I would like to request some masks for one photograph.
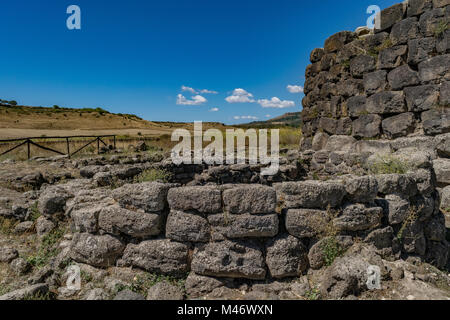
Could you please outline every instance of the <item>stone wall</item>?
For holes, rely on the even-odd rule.
[[[386,259],[404,258],[413,255],[441,267],[447,265],[449,246],[445,239],[445,222],[439,207],[439,196],[432,173],[425,169],[414,173],[357,177],[345,176],[338,180],[290,182],[277,183],[273,186],[232,184],[228,185],[184,186],[154,182],[125,185],[117,189],[89,187],[90,180],[74,181],[46,188],[39,197],[39,209],[47,220],[54,220],[62,215],[71,220],[74,234],[70,245],[57,257],[63,261],[67,256],[78,262],[101,268],[113,266],[128,266],[154,273],[182,277],[188,274],[193,283],[220,283],[229,279],[256,281],[297,277],[311,269],[319,269],[328,263],[327,245],[331,243],[343,251],[354,243],[363,242],[373,246],[373,250]],[[195,296],[195,288],[186,287],[189,295]]]
[[[381,28],[371,31],[366,28],[358,28],[355,32],[345,31],[337,33],[326,40],[323,48],[313,49],[310,59],[312,63],[306,68],[305,95],[302,112],[304,137],[301,144],[301,150],[322,150],[331,136],[336,135],[353,137],[357,140],[370,140],[382,138],[391,140],[401,137],[423,135],[431,136],[450,132],[450,28],[450,2],[446,0],[409,0],[381,11]]]

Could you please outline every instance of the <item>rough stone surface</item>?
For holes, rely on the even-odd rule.
[[[259,214],[273,213],[275,211],[276,197],[276,193],[274,189],[269,187],[257,185],[252,185],[250,186],[237,186],[223,191],[223,200],[225,211],[226,211],[232,214],[240,214],[244,213]]]
[[[222,202],[221,193],[219,189],[211,187],[212,188],[198,187],[183,187],[179,188],[173,188],[168,191],[168,201],[171,209],[183,211],[195,210],[201,213],[219,213],[222,209]]]
[[[207,242],[210,237],[210,228],[208,222],[208,220],[200,215],[192,213],[184,213],[186,212],[172,210],[169,215],[167,220],[166,227],[166,237],[173,240],[183,242]]]
[[[197,246],[194,252],[191,267],[194,272],[201,275],[219,277],[241,278],[254,279],[264,279],[266,274],[263,252],[257,246],[249,242],[240,242],[224,241],[222,242],[215,242]]]
[[[157,239],[144,241],[136,245],[134,244],[128,244],[124,252],[122,259],[121,264],[134,266],[135,267],[141,268],[149,272],[159,273],[167,275],[172,275],[176,276],[184,274],[188,271],[188,248],[186,244],[176,242],[166,239]]]
[[[281,235],[276,238],[268,242],[266,246],[266,263],[269,269],[270,274],[274,278],[296,277],[301,275],[308,267],[307,253],[305,248],[301,241],[294,237],[289,235]]]
[[[315,237],[325,232],[327,226],[330,219],[329,215],[326,211],[309,209],[288,209],[286,216],[286,229],[290,234],[299,238],[308,238]]]

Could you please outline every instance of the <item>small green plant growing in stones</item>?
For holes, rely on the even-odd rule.
[[[56,295],[52,292],[43,293],[39,292],[34,294],[28,295],[27,295],[21,300],[28,301],[41,301],[54,300],[56,299]]]
[[[320,292],[317,288],[311,288],[310,290],[306,292],[305,297],[308,300],[320,300],[321,297]]]
[[[373,163],[369,165],[369,172],[373,174],[403,174],[407,173],[410,168],[408,164],[394,157],[390,156],[382,156],[377,158],[379,159]]]
[[[137,183],[150,182],[154,181],[165,182],[169,182],[172,176],[172,174],[171,173],[164,170],[156,169],[149,169],[144,171],[140,174],[134,178],[134,182]]]
[[[146,274],[136,276],[133,281],[130,285],[124,285],[120,284],[116,285],[115,289],[116,293],[127,289],[140,294],[146,296],[149,289],[153,286],[160,282],[164,281],[177,286],[184,289],[185,278],[176,278],[168,276],[149,273],[144,273]]]
[[[42,239],[40,247],[34,255],[29,255],[26,259],[30,265],[39,269],[45,266],[51,258],[55,256],[59,253],[59,249],[55,246],[63,236],[65,232],[65,228],[57,228],[45,235]]]
[[[444,21],[446,20],[441,20],[436,27],[434,31],[435,38],[439,38],[440,37],[444,34],[444,32],[448,30],[449,28],[448,22]]]
[[[38,208],[38,203],[36,200],[35,204],[34,202],[30,208],[31,213],[30,216],[30,220],[34,222],[38,221],[37,220],[41,215],[41,214]]]
[[[331,266],[331,265],[337,257],[341,256],[344,252],[343,248],[341,246],[337,241],[335,236],[330,236],[332,237],[325,238],[324,242],[323,242],[321,247],[324,257],[324,263],[326,267]]]
[[[341,63],[341,64],[344,69],[345,70],[349,70],[350,68],[350,60],[346,60]]]
[[[397,234],[397,239],[399,240],[403,240],[404,238],[404,233],[407,227],[413,224],[418,218],[418,211],[422,209],[424,207],[419,208],[412,206],[410,206],[407,218],[406,218]]]

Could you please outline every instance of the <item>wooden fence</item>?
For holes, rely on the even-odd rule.
[[[97,145],[97,152],[100,153],[100,148],[101,144],[107,147],[109,146],[101,139],[108,138],[113,138],[113,149],[116,149],[116,135],[102,135],[100,136],[83,136],[51,137],[32,137],[12,139],[0,140],[0,143],[12,143],[17,142],[20,143],[0,154],[0,156],[5,155],[17,149],[22,146],[27,145],[27,153],[28,159],[31,159],[31,146],[34,146],[44,150],[56,153],[60,155],[66,155],[70,158],[95,142]],[[66,153],[57,150],[41,145],[33,140],[43,140],[41,139],[61,140],[65,140],[67,148],[66,149]],[[95,138],[73,152],[71,152],[70,147],[70,140],[73,139],[88,139]]]

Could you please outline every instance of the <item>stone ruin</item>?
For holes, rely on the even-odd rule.
[[[61,251],[50,262],[50,270],[64,270],[68,259],[99,277],[103,274],[104,287],[92,288],[82,296],[75,292],[66,292],[51,281],[51,273],[28,282],[35,286],[25,290],[47,290],[55,286],[61,298],[107,296],[112,280],[105,270],[134,270],[185,279],[182,291],[168,284],[149,289],[147,299],[196,298],[203,297],[237,299],[308,299],[320,294],[322,298],[338,299],[365,295],[368,290],[368,268],[378,267],[382,281],[409,281],[425,278],[417,266],[426,262],[442,270],[450,270],[450,247],[444,212],[450,205],[450,135],[449,100],[450,78],[449,29],[441,27],[450,20],[450,2],[446,0],[410,0],[381,11],[381,28],[374,33],[361,27],[355,32],[341,32],[327,39],[323,49],[315,49],[311,54],[311,65],[307,66],[303,118],[303,137],[299,151],[289,151],[282,157],[280,174],[271,178],[260,176],[260,166],[242,165],[220,166],[194,165],[174,165],[167,159],[144,156],[116,156],[74,161],[62,159],[61,167],[69,167],[80,172],[80,180],[70,176],[46,178],[41,175],[20,177],[11,182],[11,188],[22,192],[24,181],[33,184],[34,191],[6,196],[0,200],[2,216],[28,222],[33,201],[42,215],[36,222],[36,230],[41,237],[66,221],[71,225],[60,246]],[[151,168],[164,169],[172,174],[169,182],[132,183],[132,178]],[[0,252],[0,261],[18,265],[15,248],[2,248]],[[423,298],[442,298],[425,285],[415,293]],[[23,290],[5,294],[0,299],[13,299],[23,294]],[[377,171],[379,161],[389,172]],[[128,292],[128,298],[143,298]],[[390,168],[391,162],[401,167]]]

